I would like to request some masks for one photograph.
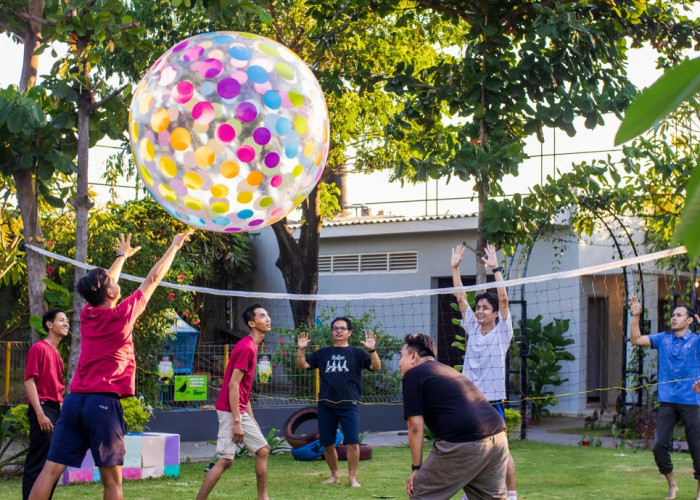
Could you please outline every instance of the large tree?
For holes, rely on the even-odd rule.
[[[463,0],[416,0],[411,9],[391,14],[411,18],[423,16],[448,20],[454,28],[455,36],[439,45],[444,57],[435,65],[420,72],[412,67],[398,67],[393,78],[387,82],[381,77],[367,77],[363,67],[358,71],[367,86],[381,85],[388,91],[411,94],[414,98],[388,130],[392,136],[400,136],[417,125],[423,133],[415,136],[412,157],[400,158],[396,168],[399,176],[423,180],[431,177],[454,176],[465,181],[473,180],[478,199],[479,227],[477,254],[483,249],[485,232],[490,232],[483,215],[488,203],[497,204],[495,197],[505,194],[499,184],[506,175],[517,175],[525,156],[523,149],[526,138],[534,134],[542,141],[545,128],[558,128],[573,136],[575,117],[585,117],[585,127],[592,128],[604,124],[603,115],[612,112],[619,116],[637,90],[625,74],[629,48],[650,42],[666,62],[676,60],[680,52],[700,40],[699,21],[686,18],[680,10],[693,2],[597,1],[561,2]],[[387,0],[374,2],[327,0],[322,2],[326,12],[349,17],[391,12],[393,3]],[[476,256],[477,282],[485,282],[485,270]]]
[[[156,3],[140,0],[135,2],[135,11],[154,46],[153,60],[182,38],[206,31],[229,30],[251,31],[278,41],[297,53],[313,70],[325,93],[331,119],[331,144],[324,178],[300,206],[302,217],[301,226],[296,234],[286,218],[272,225],[280,251],[276,264],[282,273],[288,293],[315,294],[318,288],[318,255],[323,217],[339,209],[336,198],[337,190],[328,180],[333,173],[351,163],[357,168],[388,167],[408,150],[405,140],[387,140],[383,137],[383,130],[393,115],[402,110],[402,100],[381,90],[362,88],[346,75],[361,67],[379,75],[398,66],[423,68],[436,63],[436,53],[433,47],[441,34],[442,24],[423,25],[420,19],[396,25],[398,17],[364,16],[352,19],[341,15],[336,19],[319,10],[315,1],[301,0],[242,2],[247,7],[232,11],[228,6],[202,0],[194,2],[186,10],[180,9],[165,13]],[[315,301],[290,301],[295,324],[313,325],[315,316]]]
[[[68,107],[76,130],[77,179],[70,203],[76,212],[75,259],[81,262],[87,262],[88,214],[93,204],[89,198],[88,181],[89,149],[105,136],[116,138],[122,134],[127,115],[125,103],[117,97],[128,88],[124,85],[111,85],[117,76],[99,64],[104,54],[115,51],[132,54],[131,65],[139,70],[147,63],[138,53],[147,47],[137,22],[133,20],[125,4],[117,0],[78,0],[67,3],[29,1],[29,9],[17,0],[3,4],[2,12],[10,22],[3,26],[24,42],[25,54],[22,82],[28,86],[35,83],[37,65],[35,60],[39,52],[54,43],[61,42],[68,46],[67,54],[55,63],[50,74],[43,83],[52,96]],[[33,168],[19,168],[15,173],[15,185],[25,228],[25,241],[30,243],[43,242],[36,212],[36,178],[31,176]],[[45,266],[43,259],[37,264],[32,261],[35,252],[27,252],[31,314],[40,314],[43,285],[35,280],[43,274]],[[74,293],[72,327],[75,334],[72,338],[67,378],[72,379],[80,351],[80,311],[85,303],[79,293]],[[75,268],[75,283],[85,274],[84,268]],[[23,37],[18,36],[23,25],[27,33]]]

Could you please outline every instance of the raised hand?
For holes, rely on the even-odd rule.
[[[360,342],[366,349],[370,350],[370,351],[375,349],[377,336],[371,331],[366,331],[364,335],[365,335],[365,340]]]
[[[298,337],[298,341],[297,339],[299,349],[305,349],[309,344],[310,343],[309,334],[305,332],[301,332]]]
[[[633,316],[637,316],[641,314],[642,312],[642,306],[639,300],[636,296],[631,296],[628,302],[628,303],[630,310],[630,311]]]
[[[131,234],[127,234],[126,238],[122,232],[119,237],[116,241],[115,250],[117,254],[121,254],[127,258],[131,256],[141,249],[141,245],[133,248],[131,246]]]
[[[499,265],[494,245],[490,244],[486,244],[484,249],[485,255],[481,259],[489,268],[494,269]]]
[[[177,249],[181,248],[186,241],[189,241],[190,237],[194,232],[194,228],[190,228],[184,232],[176,234],[173,240],[173,244]]]
[[[452,249],[451,262],[451,268],[457,268],[461,262],[465,251],[465,247],[460,244]]]
[[[692,386],[695,391],[699,393],[700,393],[700,380],[694,382],[693,386]]]

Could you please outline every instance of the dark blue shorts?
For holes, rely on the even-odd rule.
[[[359,444],[359,409],[355,402],[351,408],[338,408],[331,406],[327,406],[321,403],[317,406],[319,432],[321,445],[325,447],[335,443],[338,426],[340,424],[344,438],[343,442],[346,444]]]
[[[118,398],[99,394],[70,393],[64,401],[59,419],[55,426],[53,438],[48,455],[48,460],[71,467],[81,467],[86,451],[90,448],[96,467],[108,466],[123,465],[125,453],[125,440],[124,436],[126,429],[121,403]]]
[[[504,409],[502,404],[501,401],[489,401],[489,402],[497,411],[502,418],[505,423],[506,419]]]

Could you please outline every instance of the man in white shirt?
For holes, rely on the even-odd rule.
[[[456,293],[463,320],[462,325],[467,335],[465,358],[462,372],[484,395],[497,410],[505,422],[505,414],[501,402],[506,399],[505,380],[505,360],[513,334],[512,319],[510,315],[507,295],[505,287],[498,287],[496,295],[491,292],[482,293],[476,296],[476,304],[474,312],[470,307],[464,292]],[[488,243],[485,248],[485,256],[481,259],[493,272],[495,281],[503,281],[502,269],[498,264],[495,247]],[[459,268],[465,249],[464,245],[459,245],[452,249],[451,263],[454,287],[463,287]],[[508,500],[517,500],[515,466],[511,455],[509,454],[507,467],[506,482],[508,493]]]

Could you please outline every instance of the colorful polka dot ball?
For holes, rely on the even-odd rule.
[[[280,220],[303,201],[321,178],[329,149],[329,124],[327,108],[322,91],[312,72],[297,55],[281,44],[257,35],[238,32],[214,32],[191,37],[177,44],[160,57],[139,83],[132,100],[129,117],[130,142],[140,176],[151,194],[167,212],[188,225],[211,231],[240,232],[255,230]]]

